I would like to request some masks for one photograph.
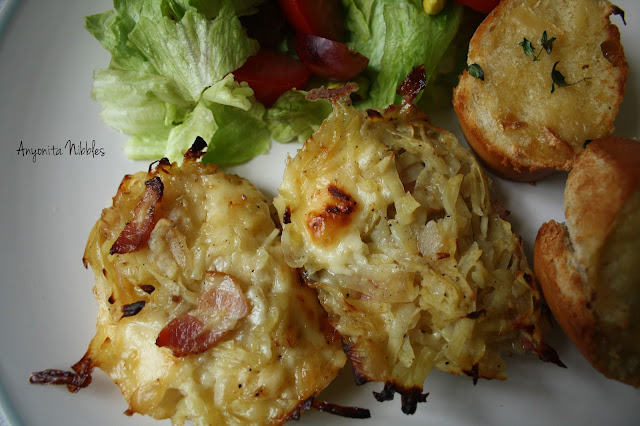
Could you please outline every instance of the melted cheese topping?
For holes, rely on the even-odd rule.
[[[294,158],[289,159],[275,205],[284,222],[282,241],[286,260],[292,267],[304,267],[332,323],[342,335],[357,373],[369,380],[391,382],[406,387],[421,387],[430,370],[434,368],[458,374],[477,372],[480,377],[503,378],[504,362],[500,354],[521,350],[521,337],[539,343],[540,296],[523,253],[519,239],[491,207],[487,180],[470,152],[461,147],[451,133],[431,126],[423,115],[413,109],[388,111],[382,116],[359,111],[347,105],[336,104],[334,111]],[[309,216],[332,211],[340,212],[321,239],[309,224]],[[352,209],[334,209],[335,203],[349,199]]]
[[[282,423],[300,403],[326,387],[345,363],[346,358],[312,290],[299,283],[297,273],[286,265],[268,201],[253,185],[239,177],[218,172],[212,167],[186,161],[182,167],[160,165],[156,171],[125,177],[110,209],[105,209],[90,235],[84,257],[96,275],[95,293],[99,308],[97,331],[87,353],[93,364],[105,371],[120,388],[129,405],[129,412],[147,414],[158,419],[169,418],[177,425],[189,420],[197,424]],[[165,191],[154,213],[157,222],[146,245],[131,253],[111,255],[109,251],[144,192],[144,182],[154,176],[161,177]],[[160,347],[156,342],[161,331],[182,314],[199,319],[216,337],[203,352],[192,351],[183,356],[175,356],[170,347]],[[144,302],[142,309],[134,315],[123,317],[123,306]],[[206,314],[216,305],[225,306],[225,317]]]

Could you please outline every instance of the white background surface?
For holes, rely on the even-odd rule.
[[[30,372],[47,368],[67,369],[83,355],[95,330],[96,305],[92,295],[93,276],[83,268],[81,260],[89,230],[112,198],[123,175],[147,168],[148,163],[127,161],[121,149],[126,137],[100,123],[98,104],[90,99],[92,70],[107,66],[109,56],[83,28],[83,16],[112,8],[109,0],[93,1],[68,0],[62,1],[21,1],[0,40],[0,245],[0,386],[0,405],[9,419],[29,425],[100,425],[107,424],[136,425],[157,423],[139,415],[128,417],[122,414],[127,407],[116,386],[100,371],[95,372],[93,385],[77,394],[69,394],[64,387],[45,387],[28,385]],[[415,416],[402,415],[398,397],[393,402],[377,403],[370,392],[382,389],[382,383],[356,387],[347,369],[321,397],[336,403],[371,408],[373,418],[367,424],[510,425],[565,424],[591,425],[640,423],[640,390],[606,379],[590,368],[557,326],[548,338],[569,368],[563,369],[539,361],[532,356],[508,359],[508,382],[480,380],[475,388],[469,378],[434,372],[425,382],[425,391],[430,392],[427,404],[420,404]],[[494,178],[497,195],[510,212],[515,231],[522,235],[530,261],[537,228],[548,219],[563,220],[562,193],[566,176],[561,174],[534,185],[510,183]],[[630,137],[639,137],[640,4],[633,0],[620,0],[616,3],[626,11],[626,28],[617,17],[612,19],[620,28],[630,68],[626,97],[621,109],[615,134]],[[275,196],[287,152],[293,152],[298,145],[273,145],[271,153],[235,170],[270,196]],[[105,156],[97,158],[64,155],[39,156],[35,162],[17,153],[21,140],[25,148],[61,147],[69,140],[76,142],[96,141],[96,146],[105,150]],[[301,424],[345,424],[349,420],[312,412],[303,415]],[[452,110],[432,117],[436,124],[460,133]]]

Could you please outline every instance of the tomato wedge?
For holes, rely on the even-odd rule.
[[[295,38],[296,51],[303,64],[313,73],[323,78],[339,80],[349,80],[362,72],[368,65],[369,59],[359,53],[350,50],[345,44],[310,34],[298,33]]]
[[[341,41],[345,40],[344,19],[342,5],[340,0],[279,0],[280,6],[289,24],[298,32],[315,35],[337,41]]]
[[[310,76],[310,72],[301,62],[286,54],[275,50],[262,48],[255,56],[249,57],[243,66],[232,73],[237,81],[247,82],[254,92],[256,99],[267,107],[271,107],[279,97],[285,92],[293,88],[303,89],[307,82]]]
[[[492,11],[500,2],[500,0],[456,0],[457,2],[466,6],[470,7],[475,10],[484,13],[488,13]]]

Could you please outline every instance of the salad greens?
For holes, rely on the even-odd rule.
[[[428,81],[457,32],[462,18],[462,6],[452,1],[448,2],[443,11],[435,15],[429,15],[423,11],[422,0],[344,0],[347,14],[346,26],[351,35],[349,46],[370,59],[369,65],[364,74],[371,80],[368,98],[362,102],[361,107],[385,107],[400,100],[395,90],[416,65],[423,64]]]
[[[319,128],[322,122],[329,114],[332,110],[330,102],[326,100],[321,99],[312,102],[305,100],[306,92],[293,89],[283,94],[276,102],[272,108],[268,109],[265,116],[265,120],[272,137],[276,140],[282,142],[289,142],[297,139],[298,142],[303,143],[314,132]]]
[[[211,144],[212,137],[225,123],[220,122],[221,115],[236,122],[249,116],[259,122],[263,111],[252,98],[253,92],[248,86],[235,82],[228,74],[243,64],[247,57],[256,53],[260,47],[257,42],[247,37],[237,16],[241,6],[250,7],[252,2],[170,0],[166,1],[140,0],[114,0],[115,10],[86,17],[86,28],[113,55],[109,68],[95,71],[92,96],[102,104],[104,121],[131,136],[125,147],[126,154],[132,159],[167,157],[173,161],[179,161],[197,135]],[[243,142],[244,148],[255,155],[268,150],[269,136],[264,124],[251,137]],[[221,165],[232,164],[243,160],[225,156],[211,159]],[[236,114],[221,114],[224,105],[230,106]]]
[[[124,149],[130,159],[156,159],[162,157],[181,162],[183,154],[199,135],[209,144],[203,161],[223,166],[241,163],[268,151],[272,138],[281,142],[304,141],[331,111],[329,101],[306,101],[304,91],[290,90],[268,109],[257,101],[247,83],[235,81],[232,73],[260,49],[259,42],[247,36],[240,18],[257,12],[264,0],[114,0],[114,10],[85,17],[85,27],[112,56],[108,68],[95,70],[92,97],[102,105],[102,121],[130,136]],[[460,26],[463,8],[451,0],[441,13],[432,16],[424,13],[421,0],[343,0],[346,14],[347,45],[371,59],[368,67],[360,78],[368,88],[358,106],[383,108],[397,101],[396,88],[414,66],[424,63],[428,78],[432,75]],[[292,44],[282,40],[281,49],[289,49]]]

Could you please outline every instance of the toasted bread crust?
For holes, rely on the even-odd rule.
[[[596,339],[595,332],[595,319],[592,312],[588,307],[589,303],[582,278],[579,272],[575,267],[570,247],[569,235],[565,226],[553,220],[542,225],[538,232],[534,249],[534,259],[535,271],[542,289],[545,299],[555,318],[567,335],[575,344],[580,351],[588,360],[592,361],[592,354]]]
[[[575,167],[567,181],[565,193],[565,212],[571,237],[581,262],[586,264],[591,263],[589,257],[600,249],[613,229],[617,216],[632,195],[640,189],[640,142],[633,140],[615,137],[597,139],[590,143],[584,153],[578,157]]]
[[[532,167],[527,167],[506,154],[498,148],[491,144],[490,140],[484,136],[483,131],[473,119],[472,113],[467,106],[473,104],[469,98],[469,92],[464,90],[457,90],[462,87],[460,85],[456,88],[453,101],[454,107],[458,115],[459,123],[461,129],[469,145],[485,167],[493,173],[508,180],[523,182],[531,182],[539,180],[553,173],[556,168],[530,166]],[[466,70],[464,75],[468,74]]]
[[[607,0],[591,0],[576,2],[571,0],[553,1],[505,0],[489,14],[476,31],[470,43],[468,63],[478,63],[484,71],[484,80],[476,79],[465,70],[454,92],[453,104],[463,132],[469,144],[487,167],[499,176],[515,181],[536,181],[558,170],[570,170],[577,155],[584,150],[583,145],[586,140],[610,136],[619,105],[624,95],[628,66],[626,62],[618,28],[610,22],[609,16],[616,11]],[[549,93],[552,86],[551,71],[556,62],[569,83],[581,82],[567,87],[555,87],[554,93]],[[535,61],[524,53],[519,43],[524,38],[530,39],[539,55]],[[551,53],[542,52],[540,39],[543,31],[548,31],[548,38],[556,37]],[[573,22],[567,16],[587,14],[590,23]],[[576,9],[571,12],[562,13],[563,9]]]
[[[553,221],[543,224],[537,235],[534,251],[535,271],[547,302],[556,319],[568,336],[593,367],[608,377],[640,388],[640,327],[638,323],[640,304],[640,274],[635,271],[640,258],[638,238],[640,226],[640,141],[611,137],[593,141],[577,159],[568,179],[565,194],[565,212],[567,224],[559,224]]]

